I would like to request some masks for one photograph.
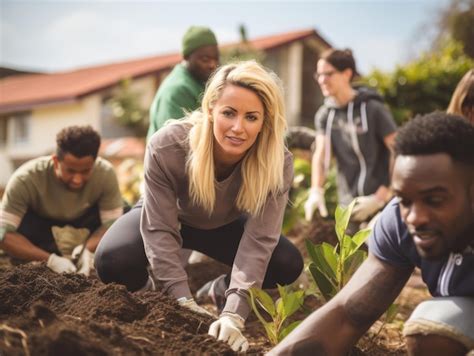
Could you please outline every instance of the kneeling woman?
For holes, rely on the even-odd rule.
[[[151,283],[147,270],[148,264],[155,279],[159,280],[166,291],[177,299],[181,304],[201,313],[206,311],[194,302],[188,284],[187,275],[180,259],[180,251],[184,248],[199,251],[232,267],[231,275],[227,280],[225,305],[219,319],[211,325],[209,333],[226,342],[236,351],[245,351],[249,344],[241,332],[250,309],[247,300],[248,288],[253,287],[274,288],[278,284],[291,284],[299,275],[303,267],[302,257],[297,249],[284,237],[280,235],[284,212],[293,175],[292,157],[283,144],[286,127],[282,90],[277,77],[255,62],[248,61],[221,67],[209,81],[202,102],[202,108],[183,119],[172,122],[155,133],[148,144],[145,159],[145,189],[143,205],[139,204],[115,223],[102,239],[96,253],[95,261],[98,274],[102,281],[124,284],[131,292]]]

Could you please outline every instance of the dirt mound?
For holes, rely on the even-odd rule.
[[[161,293],[129,293],[122,285],[105,285],[96,280],[73,274],[55,274],[42,264],[31,263],[0,271],[0,354],[11,355],[139,355],[173,354],[190,355],[211,354],[228,355],[234,354],[227,345],[207,335],[207,331],[212,319],[189,311],[180,307],[174,300]]]

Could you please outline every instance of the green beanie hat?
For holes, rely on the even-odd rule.
[[[185,57],[192,53],[195,50],[201,47],[209,45],[217,45],[217,41],[215,36],[213,32],[209,28],[205,27],[195,26],[191,26],[186,32],[182,40],[182,51],[183,57]]]

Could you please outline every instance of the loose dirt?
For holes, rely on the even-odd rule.
[[[180,307],[174,300],[159,292],[143,292],[129,293],[123,286],[102,284],[95,276],[88,277],[72,274],[55,274],[42,263],[35,263],[13,266],[5,255],[0,255],[0,355],[50,355],[54,356],[99,355],[234,355],[228,346],[207,335],[212,318],[196,314]],[[416,272],[396,302],[400,305],[396,320],[379,331],[382,321],[376,323],[352,351],[352,355],[404,355],[405,351],[401,330],[403,323],[417,304],[429,296]],[[290,237],[305,255],[304,237],[314,242],[327,241],[333,243],[335,239],[333,222],[321,220],[311,225],[296,227]],[[209,259],[187,267],[193,293],[207,281],[231,270],[227,267]],[[245,333],[250,343],[249,354],[262,355],[271,347],[260,324],[252,314],[247,321]],[[296,316],[301,319],[322,304],[315,298],[310,296],[305,303],[305,309]],[[211,312],[215,312],[214,306],[210,303],[202,305]],[[310,280],[302,278],[301,283],[305,288]]]

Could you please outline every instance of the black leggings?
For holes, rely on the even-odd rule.
[[[124,285],[131,291],[136,291],[144,286],[148,278],[147,268],[148,264],[140,231],[141,204],[137,204],[134,208],[117,220],[108,230],[99,243],[95,256],[95,265],[99,278],[105,283],[113,282]],[[203,230],[183,225],[180,230],[184,248],[198,251],[229,266],[232,266],[244,229],[245,220],[240,219],[231,223],[212,230]],[[263,288],[275,288],[277,284],[284,285],[290,284],[297,279],[303,268],[303,259],[297,248],[284,236],[280,236],[279,241],[270,259],[263,283]]]
[[[48,252],[55,253],[61,256],[52,233],[52,227],[55,226],[63,227],[66,225],[70,225],[75,228],[88,228],[91,234],[100,227],[101,223],[98,205],[95,205],[87,210],[82,216],[70,221],[65,221],[41,217],[30,209],[26,213],[23,217],[21,222],[16,232],[26,237],[30,242]]]

